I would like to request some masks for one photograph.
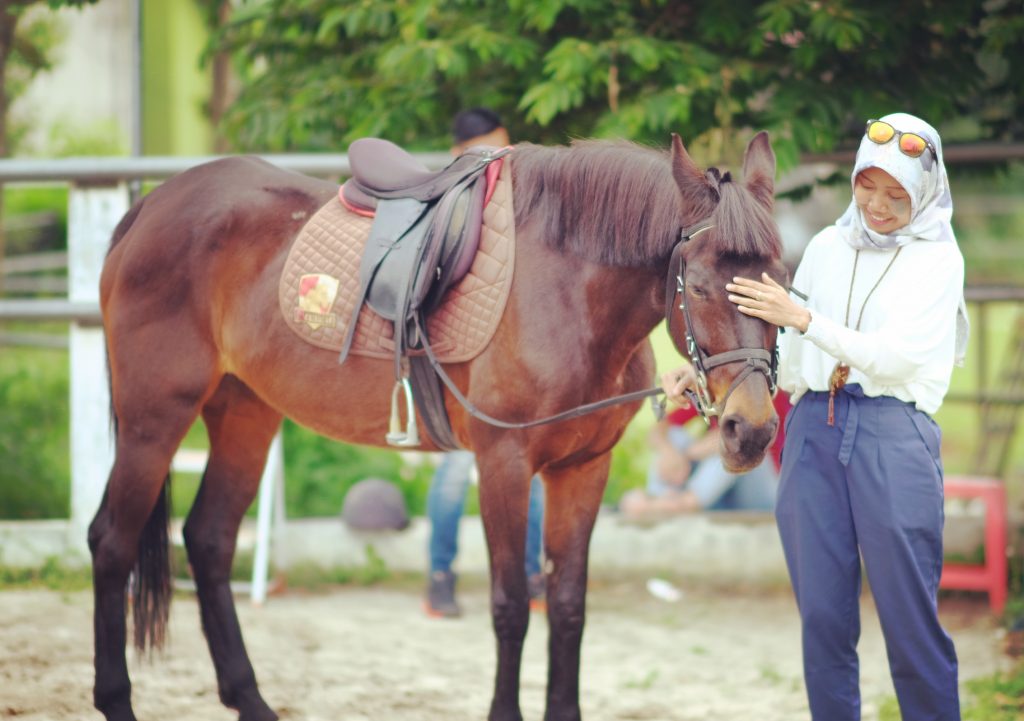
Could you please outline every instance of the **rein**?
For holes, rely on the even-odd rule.
[[[511,422],[497,419],[480,410],[463,394],[444,370],[427,339],[418,314],[416,314],[416,327],[424,350],[432,367],[447,388],[470,415],[475,418],[496,427],[506,429],[525,429],[579,417],[609,407],[664,394],[663,388],[658,387],[637,391],[582,405],[548,417],[525,422]],[[655,404],[655,412],[660,418],[664,411],[663,401]]]

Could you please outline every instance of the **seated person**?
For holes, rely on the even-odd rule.
[[[625,493],[619,504],[624,516],[635,518],[693,512],[704,510],[773,510],[778,482],[778,470],[783,438],[782,425],[789,406],[788,397],[780,391],[774,401],[780,424],[775,442],[760,465],[742,474],[734,474],[726,470],[719,454],[719,430],[713,417],[711,427],[701,434],[702,423],[693,408],[678,408],[652,428],[649,439],[655,452],[648,471],[646,490],[635,489]]]

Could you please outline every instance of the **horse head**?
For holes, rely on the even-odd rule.
[[[749,144],[744,156],[742,183],[713,167],[703,172],[696,166],[677,135],[673,135],[671,159],[673,176],[683,197],[682,229],[670,262],[667,314],[669,332],[678,350],[691,359],[699,378],[698,405],[703,415],[719,415],[722,457],[727,469],[739,473],[760,464],[777,431],[778,421],[771,398],[775,391],[777,327],[759,319],[741,314],[727,298],[726,284],[736,275],[760,279],[762,271],[784,285],[788,274],[781,260],[781,241],[773,215],[775,157],[765,132],[758,133]]]

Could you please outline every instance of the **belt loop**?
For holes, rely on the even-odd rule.
[[[836,394],[842,396],[848,403],[848,409],[839,452],[838,459],[843,466],[848,466],[850,461],[857,432],[859,421],[858,397],[848,393]]]

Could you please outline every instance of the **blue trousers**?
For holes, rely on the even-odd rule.
[[[439,465],[432,480],[427,499],[427,514],[431,521],[431,534],[429,544],[431,571],[449,571],[458,551],[458,532],[475,457],[470,451],[453,451],[446,454]],[[525,566],[528,577],[540,573],[541,563],[544,494],[542,481],[536,476],[531,480],[525,552]]]
[[[960,721],[956,652],[937,615],[937,591],[942,568],[943,488],[939,428],[928,415],[893,397],[866,398],[856,383],[835,394],[835,426],[827,426],[828,393],[806,393],[788,415],[776,517],[801,618],[804,675],[812,718],[816,721],[857,721],[860,717],[859,665],[857,647],[860,631],[861,556],[885,638],[890,669],[903,721]]]

